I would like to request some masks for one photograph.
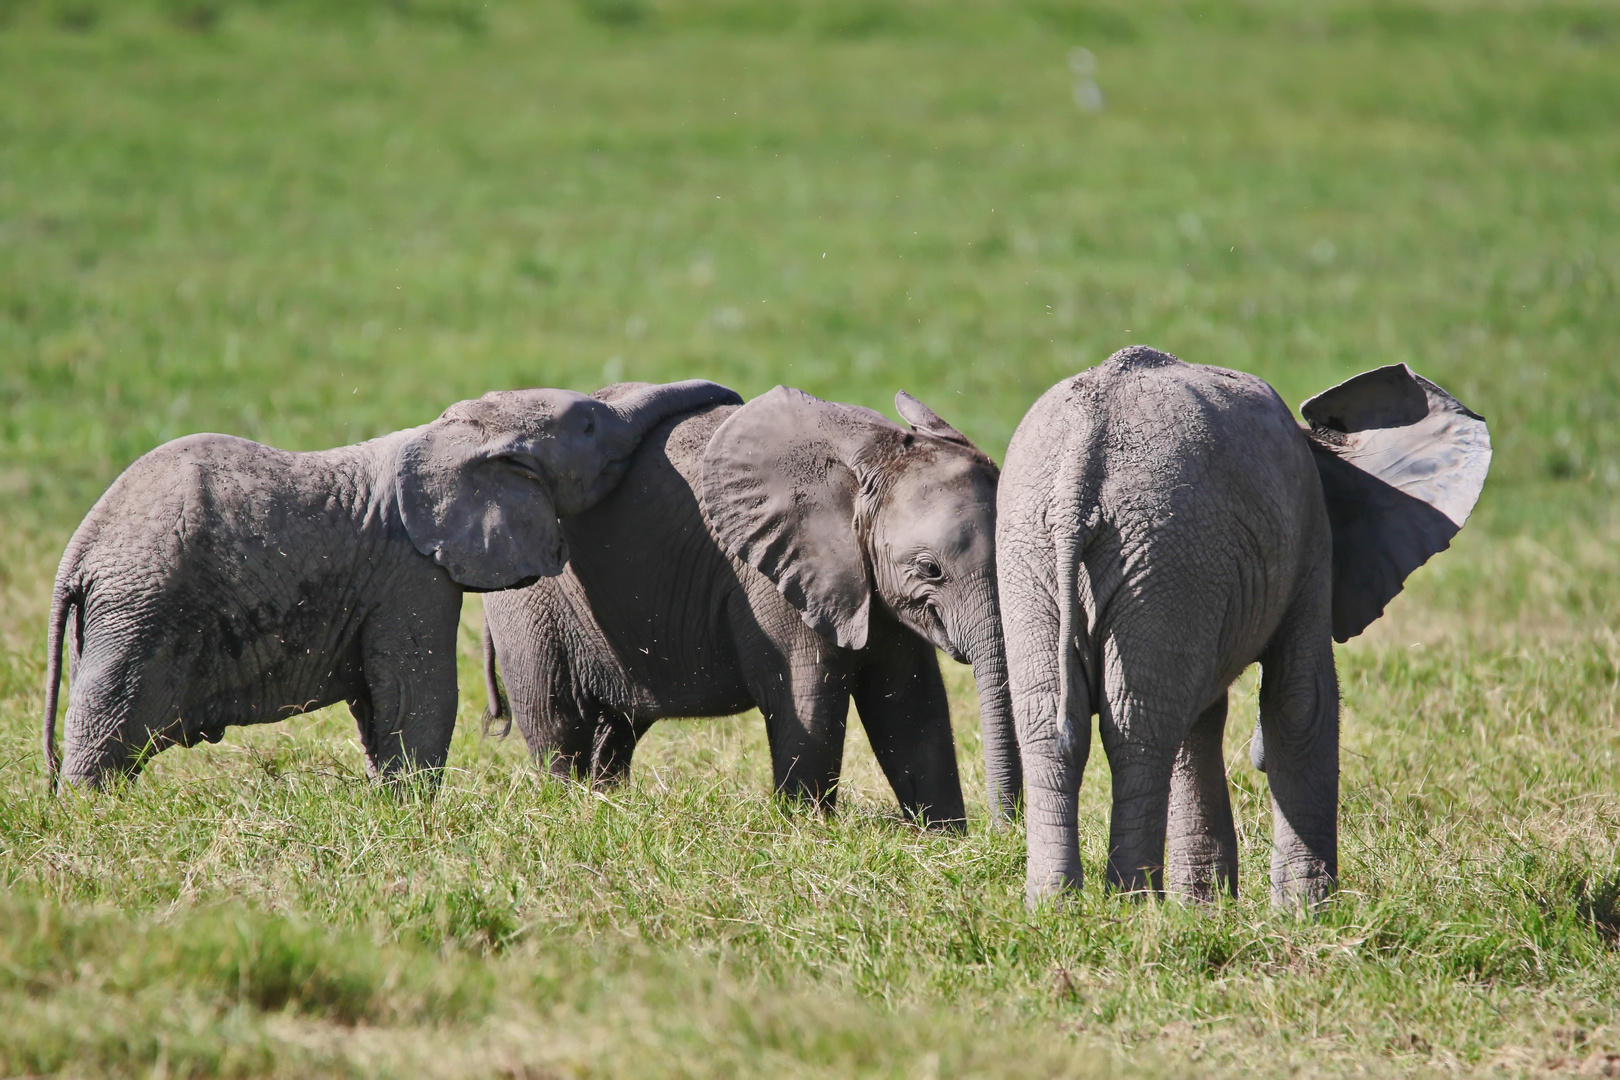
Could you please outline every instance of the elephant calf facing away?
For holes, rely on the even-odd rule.
[[[228,725],[264,723],[345,700],[352,709],[373,774],[443,766],[453,728],[457,696],[455,647],[462,592],[511,588],[560,571],[569,554],[557,517],[589,508],[617,483],[641,436],[667,416],[701,406],[741,400],[725,387],[697,380],[641,389],[609,405],[577,393],[551,389],[497,392],[456,404],[428,425],[326,452],[291,453],[226,435],[194,435],[166,444],[138,459],[114,482],[75,532],[60,564],[52,600],[44,747],[53,785],[59,768],[53,744],[62,639],[68,628],[70,689],[61,772],[70,783],[100,786],[111,775],[137,772],[146,756],[169,745],[218,740]]]
[[[1256,765],[1264,761],[1274,805],[1273,902],[1314,904],[1331,892],[1337,875],[1338,691],[1332,648],[1377,618],[1411,571],[1448,543],[1472,510],[1488,468],[1490,447],[1483,420],[1400,364],[1366,373],[1307,402],[1303,431],[1270,386],[1247,374],[1193,365],[1145,347],[1132,347],[1053,388],[1032,407],[1012,439],[998,499],[998,567],[1017,740],[1027,781],[1027,894],[1031,902],[1080,883],[1076,799],[1090,744],[1089,717],[1096,712],[1114,783],[1107,880],[1119,890],[1162,890],[1165,864],[1174,889],[1200,899],[1237,886],[1237,846],[1221,750],[1229,684],[1252,661],[1263,666]]]
[[[948,707],[934,646],[972,662],[989,728],[1009,735],[1002,759],[1015,762],[996,600],[993,545],[996,466],[956,430],[904,393],[896,401],[911,431],[874,412],[779,387],[738,409],[721,407],[666,423],[646,438],[620,488],[596,508],[564,523],[575,557],[563,575],[486,599],[486,659],[493,703],[497,656],[517,724],[535,755],[552,755],[551,769],[604,781],[627,771],[638,736],[660,717],[729,715],[756,705],[765,716],[777,789],[830,808],[835,802],[849,702],[852,695],[877,757],[904,811],[933,825],[960,826],[964,813]]]

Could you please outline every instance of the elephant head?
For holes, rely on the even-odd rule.
[[[895,402],[910,431],[869,409],[822,400],[781,385],[738,410],[717,429],[705,453],[702,480],[704,510],[718,538],[729,552],[770,579],[811,628],[841,647],[858,650],[866,645],[873,596],[899,621],[959,662],[971,662],[979,692],[994,801],[1010,808],[1022,785],[1012,723],[995,572],[994,539],[997,466],[964,436],[904,391]]]
[[[460,402],[409,437],[400,450],[397,483],[401,514],[412,545],[446,569],[457,583],[475,592],[511,588],[560,573],[569,555],[557,518],[583,512],[609,493],[622,477],[641,438],[666,417],[708,405],[741,403],[732,390],[701,379],[638,387],[609,403],[563,389],[540,389],[491,392],[478,399]]]

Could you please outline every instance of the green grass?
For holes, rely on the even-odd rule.
[[[1611,2],[1080,3],[1075,0],[582,0],[0,1],[0,1074],[626,1076],[1386,1075],[1620,1070],[1620,759],[1620,8]],[[999,456],[1024,409],[1049,384],[1133,341],[1262,374],[1292,402],[1374,364],[1407,361],[1490,418],[1497,457],[1477,517],[1366,636],[1339,651],[1345,706],[1342,893],[1320,920],[1271,914],[1264,901],[1270,815],[1263,780],[1244,765],[1255,681],[1240,683],[1228,744],[1243,859],[1243,897],[1212,910],[1122,902],[1089,885],[1067,912],[1024,912],[1021,835],[987,829],[971,679],[948,671],[974,825],[964,840],[923,836],[902,823],[863,739],[851,733],[843,811],[828,821],[774,803],[759,718],[660,724],[638,751],[634,781],[605,795],[540,780],[517,744],[478,737],[477,602],[464,615],[462,724],[439,798],[391,798],[367,784],[350,719],[334,710],[162,757],[117,796],[47,798],[38,743],[48,584],[66,536],[116,471],[156,443],[193,430],[224,430],[295,449],[330,446],[427,420],[451,401],[498,387],[712,376],[751,396],[779,382],[883,409],[905,387]],[[1086,865],[1102,864],[1109,782],[1097,754],[1082,797]],[[1078,111],[1066,56],[1077,45],[1097,54],[1105,111]]]

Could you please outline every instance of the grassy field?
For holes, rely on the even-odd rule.
[[[1313,3],[840,0],[391,0],[0,0],[0,1074],[630,1076],[1620,1075],[1620,6],[1511,0]],[[1021,835],[987,829],[972,679],[949,670],[973,828],[959,840],[907,828],[854,727],[842,812],[830,821],[773,802],[759,718],[661,724],[640,747],[633,782],[606,794],[540,780],[518,745],[478,737],[477,601],[464,614],[461,724],[446,789],[433,801],[372,790],[349,717],[339,709],[163,756],[127,793],[48,798],[38,742],[49,582],[66,537],[113,475],[158,442],[195,430],[227,431],[298,450],[331,446],[428,420],[451,401],[500,387],[712,376],[751,397],[779,382],[883,409],[908,388],[999,457],[1024,408],[1051,383],[1134,341],[1263,375],[1292,403],[1362,368],[1406,360],[1490,418],[1497,458],[1476,518],[1366,636],[1338,651],[1345,706],[1342,893],[1317,921],[1272,914],[1264,903],[1270,815],[1263,780],[1244,763],[1255,679],[1240,684],[1227,743],[1243,856],[1243,898],[1209,911],[1120,901],[1089,885],[1067,912],[1023,910]],[[1098,753],[1082,794],[1087,868],[1102,863],[1109,781]],[[1078,109],[1070,49],[1094,52],[1103,110]]]

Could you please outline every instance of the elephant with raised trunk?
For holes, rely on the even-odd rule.
[[[998,565],[1017,741],[1027,782],[1027,895],[1031,903],[1081,884],[1076,801],[1096,713],[1114,784],[1107,875],[1112,888],[1162,891],[1166,867],[1172,889],[1198,899],[1236,890],[1238,852],[1222,753],[1228,686],[1253,661],[1263,666],[1255,760],[1265,765],[1273,803],[1273,903],[1314,905],[1330,894],[1337,877],[1339,703],[1332,642],[1355,635],[1380,614],[1411,571],[1448,544],[1473,509],[1488,468],[1491,447],[1483,420],[1401,364],[1365,373],[1307,402],[1303,430],[1270,386],[1248,374],[1188,364],[1151,348],[1133,347],[1054,387],[1028,412],[1011,442],[998,500]]]
[[[877,758],[905,813],[937,826],[961,827],[964,813],[948,704],[934,648],[973,665],[988,728],[1010,735],[1003,649],[998,618],[993,545],[997,468],[959,432],[904,392],[896,403],[910,430],[874,412],[779,387],[739,408],[719,407],[664,423],[642,443],[619,490],[563,527],[576,556],[564,575],[485,600],[487,677],[497,713],[496,658],[504,675],[511,713],[534,754],[550,758],[552,771],[604,781],[625,773],[638,737],[660,718],[730,715],[757,705],[766,721],[777,790],[830,809],[835,803],[848,710],[852,696]]]
[[[591,508],[617,483],[643,434],[673,413],[741,399],[722,386],[697,380],[639,389],[608,404],[566,390],[501,391],[455,404],[431,424],[334,450],[296,454],[222,434],[193,435],[165,444],[137,460],[115,480],[73,535],[59,567],[51,606],[44,747],[53,785],[58,771],[71,783],[99,786],[114,774],[134,774],[149,755],[170,745],[219,740],[227,726],[268,722],[347,700],[373,773],[391,775],[412,766],[436,771],[445,762],[456,712],[456,634],[463,591],[503,590],[559,573],[570,554],[558,518]],[[53,746],[63,635],[68,639],[70,691],[61,764]]]

